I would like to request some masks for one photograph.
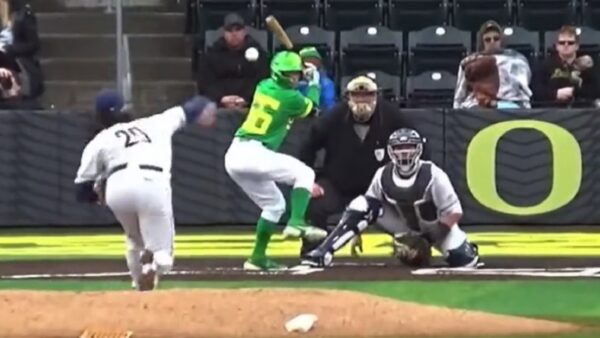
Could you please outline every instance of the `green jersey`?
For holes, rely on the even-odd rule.
[[[282,87],[272,79],[265,79],[260,82],[255,91],[252,103],[247,116],[244,122],[234,135],[237,137],[258,140],[271,150],[277,150],[283,142],[295,118],[301,118],[307,116],[311,111],[313,107],[313,102],[304,96],[296,89]]]

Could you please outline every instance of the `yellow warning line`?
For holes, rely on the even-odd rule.
[[[479,244],[481,255],[492,256],[600,256],[600,233],[499,233],[488,232],[469,234],[471,240]],[[122,258],[125,248],[124,235],[47,235],[37,236],[25,235],[0,237],[0,259],[7,260],[26,257],[30,259],[38,259],[73,256],[77,257]],[[244,257],[250,254],[254,241],[254,234],[181,234],[176,236],[175,250],[177,257]],[[389,256],[391,252],[391,241],[389,236],[381,234],[365,234],[363,238],[364,256],[371,257]],[[275,235],[267,252],[274,257],[297,257],[300,245],[299,241],[283,241],[280,235]],[[345,247],[337,256],[349,256],[349,248]]]

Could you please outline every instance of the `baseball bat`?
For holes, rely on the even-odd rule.
[[[265,19],[267,28],[271,31],[278,40],[280,42],[284,45],[287,50],[292,50],[294,46],[285,31],[280,24],[276,18],[272,14]]]

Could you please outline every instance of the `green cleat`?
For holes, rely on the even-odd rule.
[[[260,258],[256,259],[254,258],[250,258],[244,262],[243,269],[249,271],[283,271],[287,270],[287,267],[272,260],[267,258]]]
[[[283,231],[284,239],[293,238],[303,238],[310,242],[316,242],[321,240],[327,237],[328,233],[324,230],[317,227],[312,226],[304,224],[288,224]]]

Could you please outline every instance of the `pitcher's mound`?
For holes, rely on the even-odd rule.
[[[577,330],[577,326],[570,324],[460,310],[402,302],[358,293],[340,291],[276,289],[248,289],[244,290],[169,290],[144,293],[134,292],[91,292],[87,293],[11,291],[0,293],[0,331],[5,338],[25,337],[30,338],[77,338],[86,328],[133,331],[133,338],[150,337],[170,338],[231,337],[270,337],[297,336],[299,333],[286,333],[284,326],[286,321],[302,313],[316,314],[318,320],[312,330],[305,335],[317,337],[440,336],[474,336],[569,332]]]

